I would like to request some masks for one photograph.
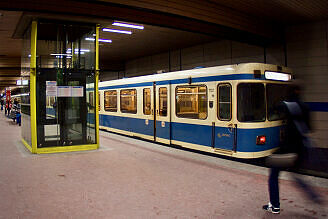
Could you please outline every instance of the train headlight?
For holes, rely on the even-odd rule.
[[[266,136],[262,135],[261,136],[257,136],[256,140],[256,144],[259,145],[264,145],[266,142]]]

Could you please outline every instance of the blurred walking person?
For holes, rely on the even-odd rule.
[[[278,180],[280,171],[284,169],[284,167],[292,167],[297,169],[300,165],[306,152],[305,148],[309,146],[309,139],[305,136],[310,130],[310,122],[309,109],[306,104],[301,101],[300,96],[301,90],[299,84],[293,84],[290,89],[289,96],[286,101],[283,101],[280,106],[280,112],[284,114],[287,121],[283,134],[285,132],[278,151],[267,159],[267,163],[270,167],[271,165],[268,185],[269,187],[269,193],[270,201],[267,205],[263,205],[263,209],[272,213],[276,214],[280,213],[279,185]],[[296,182],[311,193],[313,198],[317,197],[306,184],[301,179],[297,178]]]

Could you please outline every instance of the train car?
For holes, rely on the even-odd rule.
[[[142,138],[168,144],[178,145],[184,147],[239,158],[257,158],[267,156],[276,150],[279,144],[283,122],[281,115],[277,109],[277,105],[286,97],[288,86],[291,82],[291,72],[289,68],[270,64],[252,63],[239,64],[196,69],[128,78],[109,81],[99,83],[100,101],[100,128],[113,132]]]

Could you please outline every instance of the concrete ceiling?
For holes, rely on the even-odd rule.
[[[121,61],[125,61],[140,57],[156,54],[166,51],[173,50],[216,40],[217,38],[201,34],[160,27],[145,25],[143,30],[119,27],[116,27],[109,24],[104,26],[109,28],[132,31],[134,33],[130,35],[113,33],[100,31],[100,38],[109,39],[113,41],[111,44],[105,43],[100,43],[100,54],[101,60]]]
[[[21,58],[20,60],[21,52],[21,40],[13,39],[12,35],[16,28],[16,26],[22,13],[23,12],[18,12],[0,11],[0,71],[0,91],[8,86],[16,86],[16,80],[18,80],[20,76],[20,64]]]
[[[112,44],[101,44],[100,49],[100,59],[103,66],[109,63],[120,63],[135,58],[177,49],[212,41],[220,38],[244,41],[250,43],[266,43],[273,39],[283,38],[283,28],[287,25],[328,19],[328,0],[276,0],[272,1],[256,0],[214,0],[202,1],[196,0],[190,1],[182,0],[178,1],[154,0],[133,1],[127,0],[66,1],[62,0],[52,1],[30,0],[19,0],[14,2],[7,0],[1,0],[0,6],[0,30],[0,90],[8,86],[13,86],[20,75],[20,57],[22,45],[21,39],[12,39],[21,17],[30,14],[45,16],[61,19],[65,18],[100,23],[104,26],[110,26],[114,18],[124,20],[144,23],[145,29],[141,31],[136,29],[132,35],[126,35],[102,32],[100,37],[113,40]],[[195,10],[202,11],[202,14],[194,12]]]
[[[111,39],[113,43],[100,43],[100,64],[101,69],[120,70],[124,67],[124,62],[135,58],[160,53],[165,51],[178,49],[216,40],[217,38],[198,33],[194,33],[170,28],[147,25],[143,25],[145,29],[141,30],[111,26],[113,20],[107,20],[99,19],[92,22],[101,23],[101,27],[105,27],[133,31],[131,35],[106,32],[100,31],[100,38],[107,39]],[[33,17],[39,17],[40,13],[31,13],[7,11],[2,10],[0,20],[0,40],[5,43],[0,44],[0,90],[9,86],[13,89],[15,86],[16,80],[20,79],[20,58],[22,47],[22,39],[13,39],[13,35],[15,35],[23,20]],[[46,18],[52,18],[63,19],[52,15],[46,15],[42,14],[41,17]],[[4,77],[6,76],[16,76],[14,77]]]
[[[245,13],[249,14],[260,19],[264,19],[267,21],[271,21],[289,25],[294,24],[306,22],[313,21],[323,20],[328,18],[328,0],[245,0],[211,0],[210,2],[218,4],[223,5],[228,8]]]

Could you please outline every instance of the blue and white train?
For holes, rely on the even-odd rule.
[[[291,72],[289,68],[270,64],[252,63],[239,64],[196,69],[114,80],[99,83],[100,110],[99,115],[100,128],[114,132],[164,143],[177,145],[188,148],[239,158],[257,158],[267,156],[277,149],[280,140],[283,121],[281,115],[277,109],[278,103],[286,97],[288,86],[291,82]]]

